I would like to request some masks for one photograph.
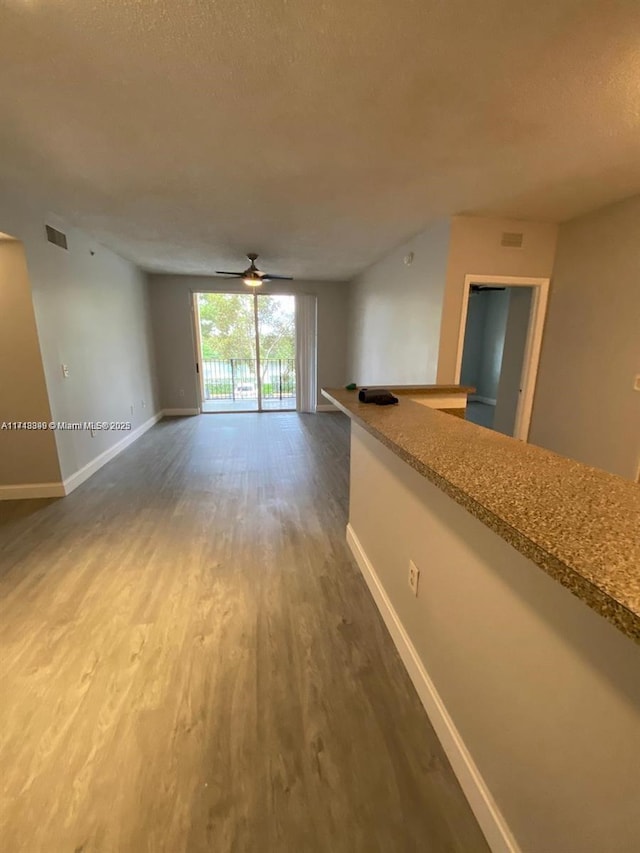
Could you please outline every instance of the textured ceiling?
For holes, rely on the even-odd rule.
[[[255,250],[271,271],[323,279],[350,277],[436,218],[456,213],[493,213],[525,218],[561,220],[640,191],[640,2],[636,0],[255,0],[0,0],[0,179],[4,185],[39,197],[55,212],[146,269],[197,273],[242,266],[244,252]]]

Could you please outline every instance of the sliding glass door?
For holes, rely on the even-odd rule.
[[[256,318],[258,350],[260,407],[263,410],[290,410],[296,408],[295,331],[295,297],[291,295],[278,295],[256,294]]]
[[[295,297],[291,295],[279,295],[248,293],[197,293],[194,297],[199,345],[199,365],[202,407],[203,412],[294,410],[296,405],[295,334]]]

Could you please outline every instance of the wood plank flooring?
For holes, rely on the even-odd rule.
[[[0,502],[0,789],[0,849],[17,853],[157,853],[245,853],[330,853],[487,851],[481,835],[345,543],[348,489],[348,421],[340,415],[232,414],[163,421],[64,500]]]

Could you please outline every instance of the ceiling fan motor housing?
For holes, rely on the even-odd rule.
[[[292,280],[292,276],[276,275],[271,275],[258,269],[255,262],[259,256],[257,253],[247,253],[247,256],[250,261],[250,266],[242,272],[216,270],[216,274],[228,276],[236,278],[242,278],[245,284],[249,286],[258,286],[264,282],[275,280]]]

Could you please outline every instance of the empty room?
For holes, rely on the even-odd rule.
[[[528,2],[290,2],[5,0],[0,10],[0,851],[36,853],[636,853],[640,834],[640,7],[635,0]]]

